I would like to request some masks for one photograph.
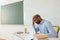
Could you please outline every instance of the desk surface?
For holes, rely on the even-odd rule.
[[[30,34],[16,34],[15,32],[15,35],[23,40],[31,40],[34,36]],[[50,40],[60,40],[57,38],[47,38]],[[36,38],[35,40],[37,40]]]

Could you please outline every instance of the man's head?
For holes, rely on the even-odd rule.
[[[42,21],[42,19],[39,14],[37,14],[33,16],[33,24],[34,26],[34,22],[38,24]]]

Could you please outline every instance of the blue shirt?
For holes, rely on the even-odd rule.
[[[40,24],[36,24],[35,22],[34,26],[35,32],[38,32],[42,34],[47,34],[49,38],[50,37],[56,37],[57,35],[57,34],[54,30],[50,22],[46,20],[42,20]]]

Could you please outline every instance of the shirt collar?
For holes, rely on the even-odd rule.
[[[43,18],[42,21],[40,23],[41,25],[44,21],[44,20]]]

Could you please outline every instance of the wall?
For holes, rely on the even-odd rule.
[[[60,27],[60,21],[59,23],[60,19],[60,0],[24,0],[24,17],[25,15],[24,24],[27,25],[31,25],[32,23],[32,19],[33,15],[38,14],[40,14],[42,18],[47,20],[51,21],[53,25],[59,25]]]
[[[23,1],[21,0],[3,0],[5,1],[1,0],[0,1],[0,5],[5,5],[16,2]]]

